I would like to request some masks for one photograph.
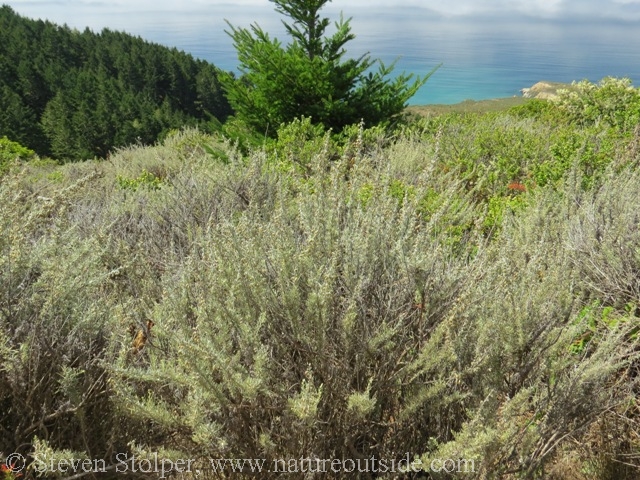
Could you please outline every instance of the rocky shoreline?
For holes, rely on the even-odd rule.
[[[434,104],[409,106],[406,110],[410,113],[424,115],[431,114],[438,114],[458,112],[462,113],[500,111],[524,103],[528,99],[535,99],[553,100],[558,97],[558,91],[562,89],[570,89],[575,88],[569,83],[545,81],[540,81],[530,87],[521,89],[520,91],[521,95],[514,95],[511,97],[498,98],[481,100],[467,100],[454,104]]]
[[[536,98],[540,99],[553,100],[558,97],[558,90],[563,89],[570,89],[572,84],[557,82],[541,81],[528,88],[524,88],[520,91],[523,98]]]

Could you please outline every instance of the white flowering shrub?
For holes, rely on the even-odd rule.
[[[558,105],[563,109],[577,122],[587,124],[603,123],[624,130],[632,129],[640,123],[640,91],[633,86],[629,78],[622,78],[606,77],[596,84],[586,80],[572,83],[572,88],[559,91]]]

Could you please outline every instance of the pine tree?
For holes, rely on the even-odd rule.
[[[291,23],[283,22],[291,41],[285,46],[254,23],[249,29],[235,27],[227,22],[231,30],[227,32],[233,40],[238,56],[242,76],[236,79],[232,74],[221,75],[221,81],[226,90],[228,98],[239,119],[260,132],[273,135],[279,125],[302,116],[310,117],[314,123],[339,131],[345,126],[361,122],[368,126],[392,122],[402,113],[408,101],[427,80],[433,71],[424,77],[413,80],[413,74],[402,74],[392,79],[388,78],[396,65],[386,66],[379,60],[373,60],[368,53],[357,59],[346,58],[345,45],[356,37],[351,31],[350,20],[342,17],[335,24],[335,33],[329,36],[324,35],[331,20],[320,17],[319,12],[330,0],[270,0],[275,6],[276,11],[290,19]]]
[[[114,149],[133,143],[153,144],[169,130],[195,124],[206,131],[214,131],[232,113],[217,80],[218,68],[183,52],[147,42],[124,33],[105,30],[98,35],[87,28],[82,32],[40,20],[36,21],[21,17],[8,6],[0,6],[0,134],[31,148],[41,155],[72,161],[105,156]]]

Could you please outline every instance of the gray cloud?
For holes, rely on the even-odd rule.
[[[327,5],[326,13],[335,18],[342,11],[348,16],[352,16],[356,19],[366,16],[370,18],[377,17],[383,22],[393,22],[394,16],[405,14],[407,9],[420,9],[420,15],[429,18],[466,16],[498,19],[520,17],[532,19],[568,21],[589,21],[614,20],[640,22],[640,0],[427,0],[334,0]],[[234,23],[242,19],[242,24],[256,21],[266,27],[279,23],[279,17],[273,10],[273,5],[267,0],[191,0],[187,2],[177,2],[173,0],[110,0],[104,4],[105,0],[2,0],[26,16],[49,19],[55,22],[79,26],[84,21],[89,27],[98,29],[102,27],[98,14],[112,16],[119,12],[174,12],[178,14],[194,14],[228,18]]]
[[[482,2],[475,0],[399,0],[392,2],[388,0],[334,0],[328,4],[327,9],[348,12],[362,8],[392,10],[406,8],[419,8],[429,10],[446,16],[488,14],[504,15],[509,14],[520,14],[534,17],[547,18],[587,17],[595,19],[606,17],[628,20],[640,20],[640,0],[483,0]],[[267,0],[191,0],[187,2],[175,2],[175,0],[112,0],[108,3],[114,8],[125,7],[134,10],[148,9],[161,10],[198,10],[229,6],[239,6],[272,8],[272,4]],[[43,6],[53,4],[55,0],[8,0],[9,5],[22,6]],[[101,0],[65,0],[65,5],[89,5],[102,3]]]

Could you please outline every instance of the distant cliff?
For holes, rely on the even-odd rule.
[[[552,100],[558,97],[558,90],[563,89],[570,89],[572,84],[557,82],[541,81],[528,88],[523,88],[521,91],[523,98],[534,98]]]

